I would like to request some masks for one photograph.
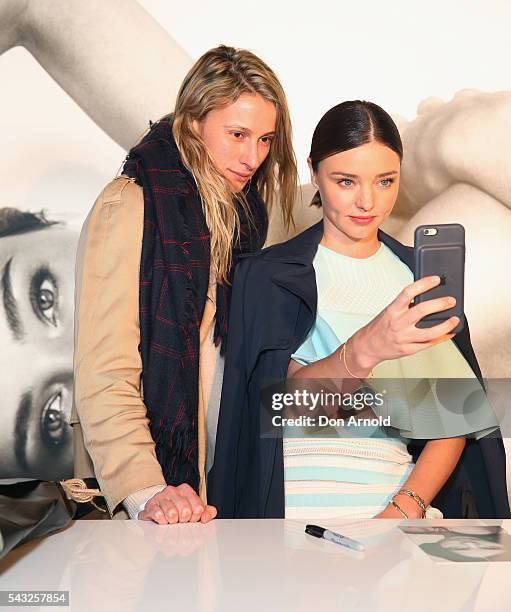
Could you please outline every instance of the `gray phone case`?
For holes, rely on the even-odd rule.
[[[463,329],[464,321],[464,278],[465,256],[465,231],[461,224],[437,224],[423,225],[416,228],[414,236],[415,271],[415,280],[432,275],[439,275],[442,279],[441,284],[415,298],[415,304],[440,297],[451,296],[456,297],[456,304],[453,308],[426,316],[417,323],[417,327],[425,328],[434,326],[455,315],[460,318],[460,323],[452,332],[457,333]]]

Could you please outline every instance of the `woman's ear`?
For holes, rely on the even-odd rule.
[[[309,156],[307,159],[307,163],[310,171],[311,181],[312,185],[317,189],[319,189],[316,177],[316,174],[313,168],[311,159]]]
[[[193,129],[196,133],[197,135],[201,136],[201,127],[200,123],[197,119],[193,119],[191,123]]]
[[[308,157],[307,162],[309,167],[312,185],[315,187],[316,191],[310,203],[311,206],[315,206],[320,207],[322,206],[321,195],[320,195],[318,183],[316,173],[314,170],[310,157]]]

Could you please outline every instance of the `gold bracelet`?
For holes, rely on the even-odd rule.
[[[403,518],[408,519],[409,517],[407,515],[401,508],[394,500],[394,498],[392,498],[390,503],[397,509],[402,516]]]
[[[421,510],[422,514],[421,518],[425,518],[426,514],[426,506],[424,500],[414,491],[409,489],[401,488],[396,495],[402,494],[401,493],[406,495],[411,498],[417,503]]]
[[[344,367],[349,375],[353,378],[359,379],[363,378],[367,378],[371,377],[373,373],[371,369],[368,375],[364,377],[358,376],[351,372],[351,371],[347,365],[346,360],[346,352],[348,340],[341,345],[339,357],[344,366]]]

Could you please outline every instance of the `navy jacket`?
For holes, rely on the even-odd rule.
[[[284,475],[282,439],[260,438],[260,392],[262,384],[268,380],[285,379],[290,356],[301,345],[314,323],[317,307],[317,289],[312,262],[323,234],[323,225],[322,221],[294,238],[245,257],[236,268],[231,305],[225,367],[214,464],[208,478],[208,502],[216,506],[220,518],[284,518]],[[457,467],[433,503],[448,518],[509,518],[510,514],[506,487],[505,454],[502,438],[497,432],[479,440],[468,439]],[[464,330],[452,338],[482,384],[481,373],[470,340],[468,325],[465,320]],[[378,236],[413,272],[413,249],[405,246],[380,230]],[[423,445],[409,446],[409,451],[416,459]]]

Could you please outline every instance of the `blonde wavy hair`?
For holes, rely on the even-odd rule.
[[[282,87],[274,72],[257,56],[246,50],[221,45],[204,53],[194,65],[184,79],[177,97],[172,126],[173,134],[183,162],[193,175],[197,184],[210,234],[211,252],[211,271],[217,282],[226,282],[231,263],[233,241],[239,240],[240,223],[236,208],[237,201],[244,209],[251,224],[252,222],[244,192],[234,193],[226,180],[217,168],[204,142],[193,127],[193,122],[202,120],[209,111],[234,103],[242,93],[256,93],[274,104],[277,110],[275,135],[271,143],[269,154],[251,179],[265,203],[269,214],[277,200],[280,204],[284,224],[287,229],[293,224],[292,211],[297,183],[296,161],[292,146],[292,130],[286,98]]]

